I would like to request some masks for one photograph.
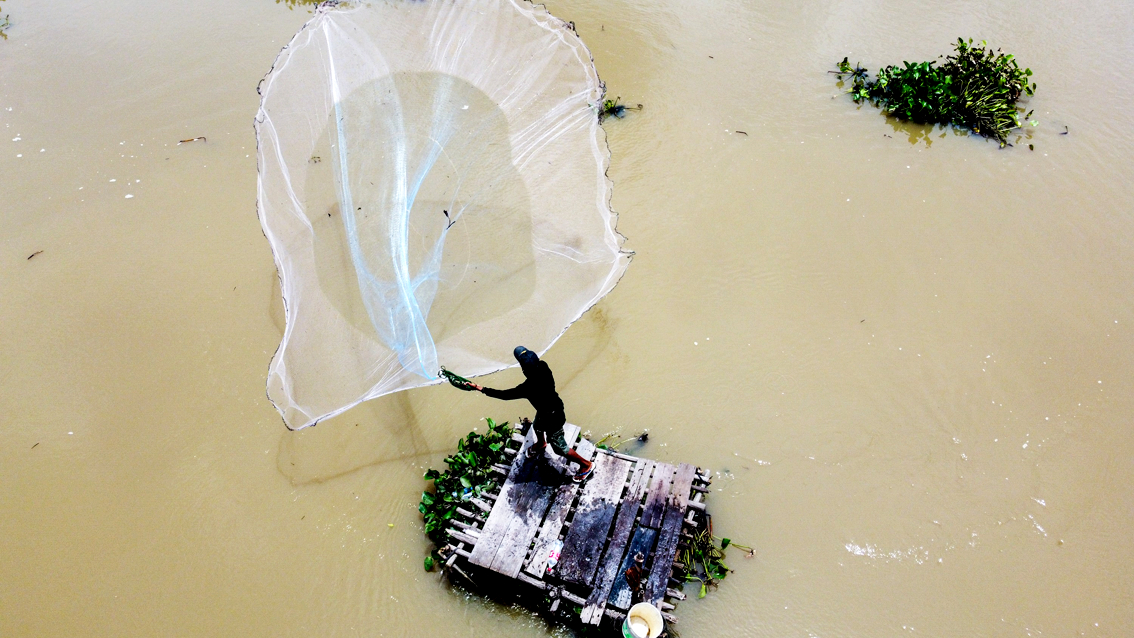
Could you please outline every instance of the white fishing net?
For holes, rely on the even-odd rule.
[[[522,344],[542,354],[586,310],[613,288],[629,263],[609,207],[608,150],[596,114],[604,92],[588,51],[570,26],[524,0],[400,1],[323,5],[281,53],[261,86],[262,102],[257,118],[260,220],[277,262],[287,316],[284,336],[269,369],[268,394],[290,428],[301,428],[384,394],[436,382],[440,364],[467,377],[513,366],[512,347]]]

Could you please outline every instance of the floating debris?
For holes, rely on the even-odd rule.
[[[624,118],[628,111],[640,111],[643,107],[642,103],[635,106],[628,106],[621,103],[620,96],[612,100],[604,100],[602,107],[599,113],[599,118],[600,122],[611,116],[621,119]]]

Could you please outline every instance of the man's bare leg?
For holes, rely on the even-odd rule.
[[[542,455],[546,447],[547,442],[543,432],[537,429],[535,432],[537,440],[533,445],[528,448],[527,455],[530,458],[534,458],[537,456]]]
[[[575,482],[578,483],[578,477],[584,476],[591,471],[592,462],[583,458],[583,456],[574,450],[567,450],[567,458],[578,463],[578,470],[575,474]]]
[[[577,453],[573,448],[567,451],[567,458],[579,464],[578,474],[582,474],[588,471],[593,464]]]

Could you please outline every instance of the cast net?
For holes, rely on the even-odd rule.
[[[257,118],[260,220],[277,262],[286,314],[284,336],[269,368],[268,395],[290,428],[302,428],[380,395],[437,382],[441,365],[468,377],[515,365],[511,352],[518,343],[542,353],[594,303],[613,288],[629,263],[609,207],[608,150],[595,113],[604,93],[591,57],[572,27],[525,0],[397,1],[323,5],[282,52],[261,86],[261,106]]]

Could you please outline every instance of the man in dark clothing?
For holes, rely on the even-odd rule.
[[[538,439],[529,450],[529,455],[541,454],[549,441],[556,453],[579,464],[579,470],[572,479],[579,483],[591,473],[592,463],[567,446],[562,428],[566,422],[563,403],[555,389],[555,383],[550,367],[533,352],[519,345],[513,352],[527,380],[514,388],[506,390],[498,390],[473,384],[474,388],[491,397],[504,400],[527,399],[537,411],[533,425]]]

